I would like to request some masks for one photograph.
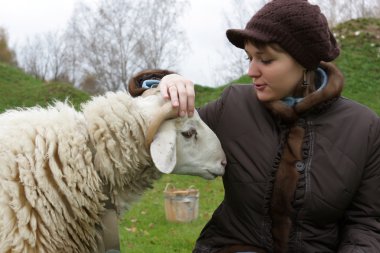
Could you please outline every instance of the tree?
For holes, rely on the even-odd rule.
[[[49,57],[44,49],[42,36],[37,35],[33,38],[28,38],[21,48],[19,55],[20,55],[20,66],[24,69],[26,73],[30,74],[42,80],[47,80],[48,65]]]
[[[332,27],[339,23],[352,19],[366,17],[380,17],[380,0],[313,0],[312,3],[320,5],[323,12],[328,20],[331,27]]]
[[[246,55],[244,51],[235,47],[230,43],[226,41],[226,46],[224,51],[220,52],[223,60],[221,64],[216,67],[216,72],[221,74],[215,75],[219,77],[216,81],[219,83],[225,83],[236,79],[247,72],[248,66],[248,62],[246,59]],[[248,21],[259,7],[263,6],[268,1],[260,0],[230,0],[230,8],[228,8],[229,12],[224,13],[224,18],[227,29],[232,28],[243,29]]]
[[[105,92],[103,88],[98,82],[95,77],[91,75],[86,75],[88,76],[85,76],[79,86],[81,89],[92,95],[94,95],[101,94]]]
[[[185,41],[184,35],[179,30],[177,23],[179,17],[178,13],[182,13],[182,8],[186,2],[171,0],[144,0],[140,1],[124,0],[101,0],[97,6],[92,7],[83,3],[77,6],[71,19],[70,24],[66,32],[67,36],[65,40],[67,45],[75,45],[76,50],[69,50],[68,60],[69,58],[73,65],[67,68],[80,72],[80,76],[93,76],[99,84],[103,85],[105,90],[113,91],[126,88],[130,76],[142,69],[153,68],[167,68],[173,66],[176,62],[177,57],[183,54],[184,50],[181,51],[182,44],[175,43]],[[78,66],[77,59],[82,59]]]
[[[78,86],[84,87],[83,84],[96,84],[97,92],[101,91],[126,89],[127,83],[131,76],[140,70],[151,68],[172,68],[178,61],[179,57],[185,53],[186,39],[178,24],[179,19],[184,10],[188,0],[142,0],[138,1],[128,0],[101,0],[95,5],[89,5],[83,2],[78,3],[72,15],[64,32],[52,32],[36,36],[27,40],[20,50],[21,65],[26,71],[43,80],[57,80],[63,78]]]
[[[32,38],[28,38],[25,43],[21,46],[20,55],[20,65],[27,73],[31,74],[40,79],[45,81],[50,80],[56,81],[61,80],[68,81],[68,75],[65,62],[65,44],[60,33],[56,32],[48,32],[41,35],[36,35]]]
[[[137,44],[136,54],[140,56],[142,68],[174,68],[177,64],[180,57],[187,50],[188,46],[186,41],[184,32],[179,29],[178,22],[179,13],[184,13],[184,10],[188,3],[186,2],[175,0],[149,0],[141,3],[139,9],[146,10],[139,14],[142,15],[141,23],[139,24],[141,36],[139,36],[140,39]]]
[[[18,64],[16,62],[16,57],[15,52],[11,49],[9,48],[8,41],[8,35],[6,31],[2,28],[0,26],[0,62],[4,62],[8,64],[14,65]]]

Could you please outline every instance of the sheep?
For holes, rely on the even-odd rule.
[[[68,102],[57,102],[47,108],[34,107],[27,109],[9,110],[0,115],[0,252],[79,252],[104,252],[107,247],[103,241],[104,221],[111,212],[117,213],[120,217],[129,207],[132,202],[137,200],[148,187],[164,173],[196,175],[208,179],[212,179],[223,174],[226,159],[220,143],[215,134],[202,122],[197,114],[190,118],[184,117],[176,117],[177,111],[155,91],[150,94],[135,98],[124,92],[110,92],[102,96],[94,97],[88,102],[81,105],[81,111],[76,111]],[[208,152],[199,152],[207,149]]]

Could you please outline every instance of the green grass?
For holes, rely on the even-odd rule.
[[[343,94],[345,96],[366,105],[374,110],[380,115],[380,19],[360,19],[347,22],[336,27],[334,31],[339,39],[341,46],[341,55],[336,62],[344,74],[345,76],[345,86]]]
[[[121,220],[119,228],[121,239],[122,252],[135,253],[145,253],[190,252],[199,233],[211,216],[213,212],[223,198],[223,186],[220,178],[213,181],[207,181],[197,177],[166,175],[155,183],[154,188],[146,192],[140,201],[134,204],[131,209]],[[336,63],[343,72],[346,79],[345,89],[343,95],[366,105],[373,109],[380,115],[380,19],[362,19],[348,22],[339,26],[334,30],[338,35],[342,50],[341,55]],[[0,63],[0,113],[6,109],[21,106],[32,106],[38,104],[44,106],[55,99],[63,100],[68,96],[74,105],[87,100],[89,96],[67,84],[59,83],[52,83],[46,84],[24,73],[16,68]],[[200,190],[199,209],[199,217],[196,221],[189,223],[173,223],[166,221],[164,209],[164,190],[167,183],[171,183],[178,188],[187,188],[191,185]],[[196,84],[196,106],[201,106],[219,97],[226,85],[217,88],[203,87]],[[244,83],[251,83],[250,79],[245,75],[233,82]]]
[[[337,62],[344,74],[346,79],[343,95],[349,98],[351,98],[361,103],[366,105],[374,110],[380,115],[380,57],[376,58],[370,58],[367,54],[372,52],[375,56],[377,48],[371,47],[365,44],[362,48],[357,48],[356,50],[344,51],[342,52],[342,56]]]
[[[21,70],[2,63],[0,63],[0,113],[9,108],[22,107],[28,107],[36,105],[45,106],[56,100],[63,101],[67,98],[71,103],[77,107],[80,103],[89,99],[89,95],[75,88],[71,84],[57,82],[45,83],[31,76],[26,74]]]
[[[210,218],[213,211],[221,201],[223,197],[223,188],[221,178],[212,181],[208,181],[197,177],[188,176],[166,175],[156,182],[153,189],[148,191],[139,202],[135,203],[130,211],[125,216],[120,225],[121,245],[123,252],[133,252],[137,253],[154,252],[177,252],[186,253],[191,252],[194,242],[204,225]],[[186,189],[191,186],[193,186],[200,191],[199,204],[199,214],[198,219],[189,223],[176,223],[167,221],[165,216],[164,203],[164,190],[167,183],[170,183],[180,189]]]

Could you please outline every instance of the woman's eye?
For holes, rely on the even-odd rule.
[[[264,64],[269,64],[274,60],[262,60],[260,61]]]
[[[184,136],[186,138],[190,138],[194,136],[195,136],[196,139],[197,135],[197,132],[195,128],[190,128],[189,130],[181,132],[182,136]]]

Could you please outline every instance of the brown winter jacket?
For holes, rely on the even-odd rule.
[[[199,253],[248,251],[238,245],[250,246],[257,252],[311,252],[380,252],[380,118],[366,107],[343,97],[318,101],[306,97],[304,105],[311,104],[310,108],[304,108],[295,124],[304,129],[300,160],[295,162],[294,167],[298,174],[294,192],[290,192],[291,198],[289,217],[289,231],[274,222],[271,208],[274,195],[275,180],[289,127],[283,120],[279,120],[269,109],[257,100],[251,85],[234,85],[225,90],[220,99],[207,105],[199,110],[200,116],[215,132],[219,138],[227,156],[228,163],[223,180],[226,196],[201,233],[194,252]],[[286,242],[286,250],[274,250],[275,241],[273,237],[274,226],[280,231],[280,238]],[[339,71],[333,67],[329,74],[329,80],[336,78],[343,82]],[[229,245],[235,245],[233,250],[225,249]],[[289,180],[285,175],[281,180]]]

